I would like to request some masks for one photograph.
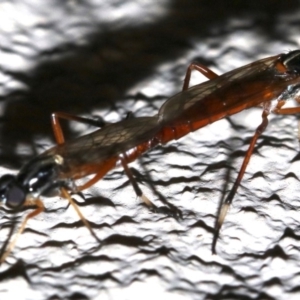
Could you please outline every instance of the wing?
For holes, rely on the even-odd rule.
[[[159,130],[158,121],[158,115],[151,117],[132,118],[108,125],[94,132],[66,142],[64,144],[58,145],[48,150],[40,155],[55,155],[57,154],[63,157],[67,165],[74,167],[90,163],[99,164],[107,159],[114,157],[150,139]]]
[[[274,67],[280,55],[277,56],[269,57],[233,70],[216,78],[192,87],[187,90],[177,94],[166,101],[159,111],[159,118],[161,123],[167,123],[183,115],[188,110],[194,109],[194,114],[198,112],[200,106],[206,105],[205,109],[207,109],[208,101],[212,103],[211,107],[212,111],[204,111],[209,116],[214,113],[213,109],[220,108],[216,105],[214,108],[214,102],[220,102],[224,110],[232,105],[242,105],[250,99],[258,99],[257,102],[263,102],[264,98],[260,96],[266,91],[270,91],[270,86],[276,94],[276,90],[282,90],[282,85],[276,85],[276,76]]]

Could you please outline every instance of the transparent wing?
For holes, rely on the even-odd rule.
[[[74,166],[89,163],[99,163],[126,151],[150,139],[159,129],[157,116],[149,117],[134,118],[107,125],[107,126],[94,132],[66,142],[63,144],[55,146],[42,154],[43,155],[52,155],[59,154],[70,164]]]
[[[259,89],[248,89],[247,93],[233,93],[226,98],[226,102],[230,103],[234,102],[234,97],[240,101],[243,97],[246,97],[241,101],[245,101],[245,98],[254,98],[257,93],[257,95],[262,93],[262,89],[265,90],[269,89],[270,85],[274,85],[273,81],[274,77],[274,66],[279,56],[269,57],[241,67],[224,74],[216,78],[194,86],[185,91],[179,93],[166,101],[160,109],[159,114],[160,121],[166,123],[175,118],[181,115],[184,115],[184,111],[191,108],[195,104],[199,105],[200,101],[205,101],[207,97],[216,94],[220,101],[224,101],[222,95],[222,91],[228,91],[230,87],[232,87],[240,85],[241,87],[251,80],[253,82],[256,78],[256,81],[260,80],[261,85]],[[269,69],[273,72],[268,72]]]

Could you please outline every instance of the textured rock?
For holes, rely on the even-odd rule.
[[[149,299],[157,297],[183,299],[298,299],[299,289],[299,179],[297,120],[295,116],[272,116],[267,130],[259,141],[244,178],[224,223],[217,246],[217,255],[210,254],[215,219],[220,201],[232,185],[251,137],[260,121],[261,109],[251,109],[227,120],[222,120],[165,146],[154,149],[132,165],[143,190],[158,206],[162,206],[160,199],[177,207],[182,213],[182,219],[150,211],[139,202],[121,168],[116,169],[85,193],[86,201],[78,198],[82,212],[104,244],[99,245],[82,224],[71,207],[67,208],[67,201],[57,198],[43,199],[47,211],[30,221],[12,254],[0,268],[0,299],[12,299],[22,293],[22,299]],[[221,1],[124,1],[91,1],[45,2],[23,1],[3,1],[0,5],[0,90],[2,119],[1,126],[1,174],[17,170],[23,162],[47,148],[53,143],[49,117],[51,112],[59,110],[82,115],[100,115],[107,121],[121,120],[129,110],[136,116],[153,115],[168,97],[180,91],[186,67],[196,59],[220,74],[260,58],[299,48],[299,4],[295,1],[274,5],[274,1],[261,1],[256,4],[232,4]],[[7,239],[12,223],[17,225],[29,210],[13,214],[1,208],[1,246]],[[91,129],[71,122],[65,133],[71,137]],[[194,74],[192,84],[205,80],[200,75]]]

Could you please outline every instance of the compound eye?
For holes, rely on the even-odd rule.
[[[11,175],[4,175],[4,176],[0,178],[0,202],[4,203],[6,206],[12,209],[15,209],[23,205],[25,201],[26,195],[26,194],[20,185],[15,181],[15,177]]]
[[[23,205],[25,201],[26,197],[26,193],[24,191],[20,186],[15,183],[11,184],[13,185],[9,185],[5,195],[6,195],[6,203],[7,207],[12,208],[10,209],[15,209]]]

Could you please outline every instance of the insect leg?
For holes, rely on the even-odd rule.
[[[100,171],[91,179],[84,184],[80,186],[78,186],[76,190],[81,191],[88,188],[93,185],[107,174],[108,171],[112,169],[115,165],[119,158],[121,162],[125,172],[129,179],[132,185],[137,196],[146,204],[151,207],[155,207],[155,206],[143,193],[139,187],[130,170],[123,156],[121,154],[119,157],[109,161],[101,167],[101,171]]]
[[[257,127],[256,131],[252,138],[248,149],[245,156],[241,167],[239,173],[233,186],[225,200],[222,204],[219,213],[212,245],[212,253],[216,253],[215,248],[219,233],[230,205],[234,197],[242,179],[254,149],[255,144],[258,138],[266,128],[268,124],[268,116],[270,112],[270,108],[271,104],[270,102],[266,102],[263,106],[262,120],[261,124]]]
[[[295,107],[281,108],[285,105],[285,101],[283,100],[279,100],[275,108],[273,110],[274,113],[279,114],[287,115],[288,114],[296,114],[300,113],[300,107]],[[300,140],[300,123],[298,120],[298,140]],[[299,102],[298,99],[297,102]]]
[[[136,181],[133,176],[132,172],[131,172],[125,159],[123,156],[123,155],[118,156],[120,157],[121,163],[128,178],[136,194],[147,206],[151,207],[155,207],[155,206],[144,194],[138,185]]]
[[[59,120],[59,118],[63,119],[76,121],[87,124],[93,125],[99,127],[100,127],[100,124],[95,120],[87,118],[85,118],[70,114],[62,112],[57,112],[52,114],[51,118],[53,131],[55,136],[55,138],[58,144],[60,144],[64,143],[65,139],[63,133]],[[88,229],[92,235],[96,238],[97,241],[99,241],[98,237],[96,235],[93,231],[91,227],[73,200],[68,192],[65,188],[60,188],[61,193],[62,197],[68,200],[69,202],[74,208],[80,218],[84,224]],[[85,185],[89,186],[93,184],[95,182],[94,177],[91,181],[90,185],[87,185],[88,181]],[[80,191],[85,188],[86,188],[84,185],[82,189],[78,188],[78,191]],[[100,177],[95,180],[97,181],[102,177],[103,177],[105,173]],[[103,170],[101,170],[102,172],[103,174]],[[97,173],[95,177],[98,175]]]
[[[65,141],[61,126],[59,120],[60,119],[75,121],[86,124],[98,127],[104,127],[106,123],[105,122],[101,122],[98,120],[82,117],[81,117],[63,112],[56,112],[51,115],[51,121],[54,134],[57,144],[61,144]]]
[[[17,240],[24,230],[29,219],[30,219],[36,216],[42,212],[44,211],[44,206],[41,200],[37,199],[34,199],[30,200],[26,200],[24,204],[24,206],[29,206],[33,205],[38,207],[37,208],[26,216],[21,225],[13,240],[10,243],[7,248],[7,249],[0,259],[0,263],[4,262],[8,255],[11,253],[15,246]]]
[[[188,89],[191,75],[192,70],[196,70],[200,72],[202,74],[209,79],[213,79],[219,76],[220,75],[218,75],[205,66],[201,64],[195,63],[191,63],[187,69],[186,74],[184,81],[183,87],[182,89],[183,91]]]
[[[65,188],[60,188],[61,193],[63,198],[66,198],[73,207],[80,218],[81,220],[88,229],[90,231],[91,235],[93,235],[98,242],[100,242],[100,241],[92,229],[90,225],[79,209],[78,207]]]
[[[281,108],[285,105],[286,101],[283,100],[279,100],[275,108],[273,110],[274,113],[279,114],[295,114],[300,113],[300,107],[295,107]]]
[[[110,171],[116,164],[119,159],[118,157],[113,157],[113,158],[109,160],[104,164],[101,166],[101,170],[97,173],[96,172],[95,176],[82,185],[77,187],[77,190],[80,191],[84,190],[88,188],[93,185],[106,175],[108,171]]]

